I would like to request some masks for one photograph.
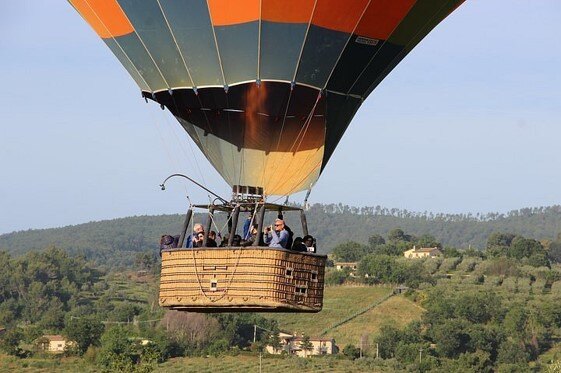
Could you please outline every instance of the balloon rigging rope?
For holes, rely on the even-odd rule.
[[[194,82],[187,64],[176,39],[175,35],[164,11],[161,5],[159,0],[157,0],[158,5],[171,35],[175,44],[177,50],[182,59],[184,65],[191,81],[195,88],[195,82]],[[221,161],[223,172],[229,171],[224,162],[221,158],[217,153],[212,157],[217,163]],[[202,111],[210,131],[209,132],[213,133],[212,126],[206,112],[201,110]],[[206,183],[197,161],[195,161],[197,165],[198,170],[202,177],[203,183],[206,188]],[[195,92],[198,101],[201,109],[203,106],[201,99],[197,92]],[[177,112],[179,113],[178,106],[171,92],[172,99]],[[200,144],[202,145],[203,143],[196,129],[194,129],[195,134],[196,134]],[[204,146],[208,151],[212,151],[212,147]],[[194,156],[195,154],[189,141],[189,145]],[[219,56],[218,45],[216,44],[218,56]],[[223,78],[224,80],[224,75],[222,71]],[[232,150],[232,157],[233,155],[233,148]],[[210,196],[208,196],[210,201]],[[229,115],[228,118],[229,121]]]
[[[214,226],[218,233],[219,235],[220,233],[220,232],[224,230],[232,218],[232,214],[230,214],[226,221],[222,227],[223,228],[219,228],[214,218],[214,214],[211,214],[209,211],[209,217],[211,220],[211,222]],[[210,209],[210,204],[209,207]]]
[[[200,292],[206,299],[213,303],[218,301],[224,298],[227,294],[230,288],[236,273],[239,266],[240,260],[242,255],[243,249],[238,249],[239,253],[234,267],[234,270],[221,296],[216,298],[210,298],[203,289],[202,285],[197,266],[195,251],[199,250],[191,250],[192,254],[193,262],[196,276]],[[237,250],[226,250],[226,252],[232,252]],[[204,268],[204,262],[203,265]]]
[[[154,114],[150,109],[148,109],[152,118],[152,119],[155,124],[156,132],[157,132],[161,142],[161,144],[170,163],[176,163],[176,159],[171,157],[171,153],[168,146],[165,142],[162,130],[160,127],[160,123]]]
[[[152,89],[138,69],[129,56],[112,34],[109,30],[107,26],[92,7],[89,2],[89,0],[84,0],[89,8],[103,26],[108,34],[109,34],[115,43],[119,48],[123,54],[127,59],[138,75],[142,80],[145,84],[148,89],[152,90]],[[162,77],[163,81],[167,83],[161,72],[159,68],[152,57],[138,34],[137,36],[152,60],[156,68]],[[170,163],[174,163],[171,160],[172,158],[167,149],[162,133],[159,128],[158,131],[160,137],[169,159],[170,159]],[[203,185],[205,184],[203,175],[199,167],[199,172],[203,180]],[[172,98],[177,111],[177,105],[172,94]],[[195,161],[198,168],[198,162]],[[186,186],[185,190],[186,194],[187,192]],[[177,166],[179,167],[179,163]],[[171,33],[171,27],[170,30]],[[206,118],[206,112],[205,115]],[[208,117],[207,120],[208,123]],[[199,100],[200,102],[200,97]],[[201,106],[202,108],[202,103]],[[210,128],[210,123],[209,126]],[[199,140],[200,142],[200,137]],[[192,146],[191,149],[192,151]],[[193,154],[194,156],[194,151]],[[209,198],[210,200],[210,195]]]
[[[194,162],[198,171],[201,176],[201,180],[204,187],[207,188],[206,181],[203,174],[201,169],[200,168],[199,163],[191,144],[189,140],[187,140],[187,142],[193,156]],[[177,103],[173,94],[170,94],[174,106],[177,113],[179,113],[179,111]],[[195,129],[194,131],[195,133],[199,139],[200,143],[200,139]],[[208,195],[209,200],[211,199],[210,195]]]
[[[237,183],[238,185],[241,184],[241,180],[243,171],[243,163],[245,152],[244,146],[241,147],[241,153],[238,178]],[[231,127],[232,129],[230,118],[230,112],[227,112],[226,115],[227,116],[228,130],[231,138],[232,134]],[[236,173],[235,169],[236,165],[234,165],[235,162],[232,162],[233,168],[233,174],[230,179],[233,183]],[[236,159],[233,146],[230,146],[233,161]],[[227,91],[225,95],[226,97],[226,104],[228,108],[230,108]],[[243,126],[244,130],[243,131],[243,140],[245,144],[245,126]],[[226,167],[223,168],[226,169]]]
[[[177,50],[181,58],[191,82],[195,86],[191,73],[181,49],[178,44],[175,34],[161,5],[160,0],[156,0],[158,4],[160,10],[168,28],[174,42]],[[187,142],[190,149],[197,169],[201,177],[204,186],[206,187],[206,181],[202,172],[200,168],[199,163],[196,157],[190,141],[188,139]],[[181,142],[177,136],[177,132],[173,131],[174,134],[187,160],[189,158],[186,153],[183,146],[181,146]],[[178,108],[175,99],[171,93],[173,102],[177,112],[178,112]],[[197,94],[197,97],[202,108],[202,102],[201,104],[200,99]],[[208,118],[206,117],[206,113],[204,113],[206,118],[208,123]],[[209,127],[210,129],[210,122]]]
[[[107,32],[123,54],[134,69],[139,77],[140,77],[148,89],[152,89],[151,88],[129,56],[112,34],[103,20],[99,16],[90,4],[89,0],[85,0],[85,2],[88,7],[96,17],[103,26]],[[156,124],[156,128],[161,141],[163,147],[170,163],[175,163],[179,168],[179,163],[177,159],[172,157],[170,152],[165,142],[164,137],[159,125],[159,121],[157,120],[152,112],[150,112],[154,121]],[[186,194],[187,192],[186,186],[184,187]]]
[[[190,158],[187,153],[187,152],[183,143],[179,138],[174,125],[170,122],[168,117],[164,114],[165,121],[169,130],[173,135],[177,143],[179,148],[185,157],[185,162]],[[196,157],[190,142],[188,139],[187,143],[191,151],[193,162],[201,177],[202,183],[206,188],[206,182],[203,174],[200,168]],[[182,168],[181,163],[182,163],[178,156],[176,156],[177,162],[177,166],[180,170]],[[185,185],[185,192],[187,195],[187,188]]]

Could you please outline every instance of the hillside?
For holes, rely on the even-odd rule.
[[[314,337],[320,336],[323,331],[340,322],[351,315],[384,298],[393,291],[393,286],[336,286],[326,287],[325,291],[324,306],[319,318],[317,314],[264,314],[263,316],[277,320],[280,329],[288,332],[305,333]],[[413,320],[419,320],[424,310],[403,296],[395,296],[384,301],[363,314],[344,324],[329,330],[324,337],[334,338],[341,349],[348,344],[358,345],[361,337],[370,338],[378,333],[381,325],[390,324],[403,327]]]
[[[378,207],[351,207],[339,204],[322,205],[316,204],[311,207],[307,214],[310,231],[318,240],[320,252],[328,252],[339,243],[351,240],[366,242],[369,236],[375,233],[386,235],[392,228],[399,227],[413,235],[431,234],[446,246],[484,248],[488,235],[497,231],[514,233],[537,239],[554,239],[561,230],[561,206],[530,208],[512,211],[506,214],[466,215],[457,215],[409,212],[405,210],[389,209]],[[140,216],[95,222],[59,228],[23,231],[0,235],[0,250],[6,250],[16,255],[54,245],[75,254],[83,255],[103,263],[110,262],[114,265],[129,265],[136,252],[156,249],[160,234],[178,232],[183,220],[181,215],[161,215],[159,216]],[[295,229],[299,224],[299,217],[287,215],[286,220]],[[217,226],[222,227],[224,219],[218,219]],[[197,220],[205,220],[201,215]],[[272,214],[268,219],[273,219]]]

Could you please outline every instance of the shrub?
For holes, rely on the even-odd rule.
[[[474,271],[475,267],[481,262],[481,260],[477,258],[464,258],[462,262],[457,266],[457,270],[463,271],[466,272],[470,272]]]
[[[462,262],[462,258],[460,257],[451,257],[453,258],[448,258],[444,259],[440,267],[439,271],[445,273],[455,270],[458,265]]]
[[[441,265],[443,261],[441,258],[432,258],[424,261],[423,265],[425,269],[429,274],[433,274],[437,272]]]
[[[342,351],[345,356],[349,358],[354,360],[360,356],[360,352],[359,348],[358,348],[352,344],[347,344]]]
[[[332,269],[334,270],[328,270],[325,276],[325,284],[328,285],[341,285],[346,281],[348,277],[348,273],[345,271]]]
[[[520,271],[518,267],[518,261],[502,257],[488,260],[483,270],[484,274],[493,276],[514,277],[520,275]]]

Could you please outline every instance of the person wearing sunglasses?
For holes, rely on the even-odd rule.
[[[265,234],[265,242],[269,247],[280,248],[286,248],[289,238],[289,234],[285,227],[284,221],[281,219],[276,219],[274,225],[267,227]]]

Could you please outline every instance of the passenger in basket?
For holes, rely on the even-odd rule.
[[[229,239],[229,235],[227,233],[222,239],[220,244],[219,247],[226,247]]]
[[[195,247],[203,247],[204,237],[204,232],[199,232],[201,233],[197,233],[196,240],[194,242]]]
[[[218,246],[216,240],[216,232],[211,230],[208,235],[206,247],[216,247]]]
[[[174,237],[170,235],[162,235],[160,241],[160,257],[163,250],[172,250],[174,247],[173,242],[174,244]]]
[[[252,228],[251,229],[249,238],[241,242],[241,246],[247,247],[248,246],[252,246],[256,239],[258,235],[258,224],[253,224]],[[265,244],[263,240],[263,233],[259,234],[259,246],[265,246]]]
[[[280,219],[275,219],[274,227],[272,226],[267,227],[266,232],[265,243],[269,245],[269,247],[278,248],[286,248],[288,243],[289,237],[289,231],[285,230],[285,226],[284,221]]]
[[[186,248],[201,247],[197,245],[198,237],[199,233],[203,233],[204,236],[204,229],[202,225],[198,223],[194,225],[193,230],[193,234],[192,234],[187,237],[185,246]],[[201,243],[202,245],[202,240]]]
[[[234,235],[232,242],[232,246],[235,247],[240,247],[242,239],[240,235],[236,234],[237,235]]]
[[[296,237],[294,240],[294,241],[291,248],[292,251],[303,252],[307,252],[307,247],[305,246],[301,237]]]
[[[306,247],[306,251],[308,252],[315,253],[316,251],[315,242],[314,238],[310,235],[307,235],[302,238],[303,242]]]

